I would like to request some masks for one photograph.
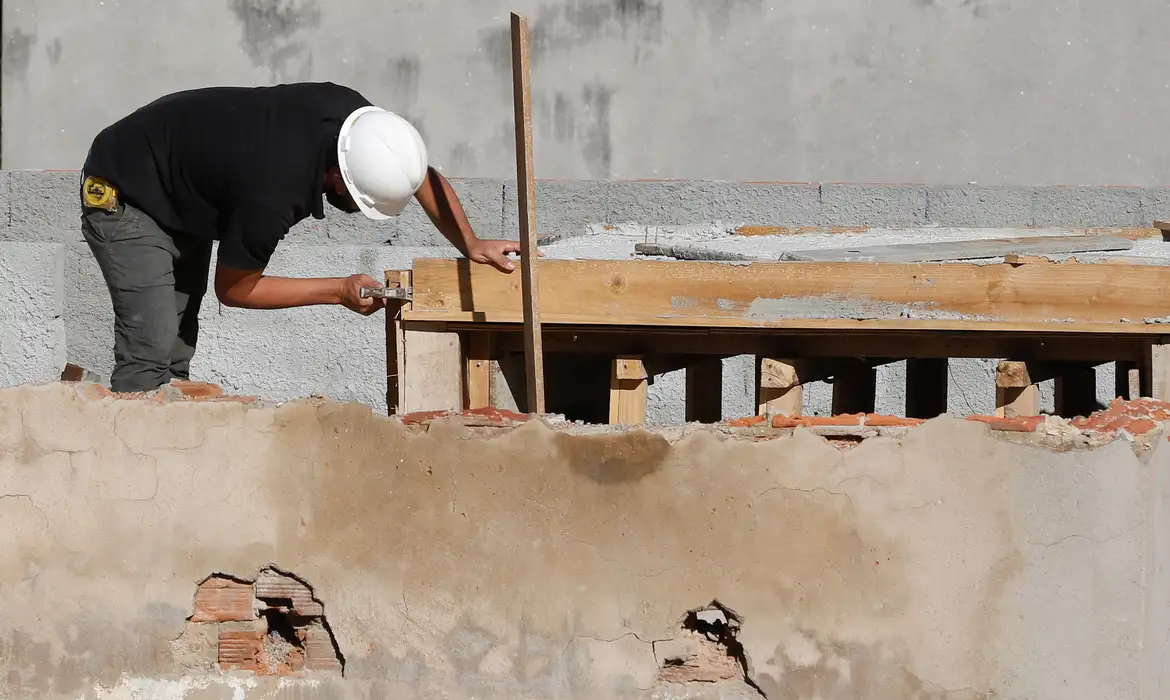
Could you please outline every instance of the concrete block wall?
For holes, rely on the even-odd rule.
[[[544,181],[538,183],[538,230],[545,235],[585,237],[610,225],[739,227],[818,225],[889,227],[967,226],[1147,226],[1155,218],[1170,218],[1170,194],[1162,188],[1004,187],[793,183]],[[78,173],[71,171],[0,171],[0,344],[0,378],[7,384],[55,379],[66,360],[104,374],[112,368],[112,314],[105,285],[79,230]],[[199,377],[220,383],[231,390],[280,401],[317,393],[341,401],[360,401],[384,411],[385,329],[382,317],[363,318],[342,309],[323,307],[266,312],[226,309],[209,296],[202,307],[200,345],[193,368]],[[279,247],[270,268],[276,275],[379,275],[385,269],[408,268],[414,258],[457,255],[414,204],[401,216],[382,225],[336,212],[299,224]],[[515,182],[496,179],[455,179],[454,184],[479,236],[517,238]],[[992,360],[959,360],[952,363],[950,410],[958,415],[993,411]],[[740,356],[725,361],[724,417],[740,417],[752,411],[752,359]],[[660,424],[683,419],[682,374],[659,376],[650,391],[650,420]],[[902,410],[901,365],[880,369],[879,411],[896,414]],[[814,384],[805,395],[809,413],[828,412],[829,388]],[[1099,367],[1099,400],[1112,399],[1111,365]],[[1051,405],[1051,386],[1044,393]]]

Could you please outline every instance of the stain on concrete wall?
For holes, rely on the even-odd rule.
[[[238,20],[243,35],[241,45],[255,65],[269,69],[272,82],[288,82],[309,80],[312,74],[312,51],[305,37],[321,24],[321,11],[317,0],[229,0],[229,7]]]

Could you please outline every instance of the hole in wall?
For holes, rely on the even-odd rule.
[[[221,672],[247,671],[260,675],[286,676],[307,673],[344,673],[345,661],[326,617],[324,605],[307,582],[293,574],[267,566],[253,581],[217,572],[198,584],[195,596],[193,613],[188,619],[190,638],[208,640],[202,647],[184,648],[184,657],[175,659],[183,666],[202,665],[217,666]]]
[[[654,652],[660,667],[660,680],[674,683],[717,683],[739,680],[750,686],[764,698],[764,693],[751,678],[749,663],[743,645],[737,638],[744,622],[735,612],[715,599],[708,605],[688,612],[682,622],[679,635],[673,639],[654,643]]]

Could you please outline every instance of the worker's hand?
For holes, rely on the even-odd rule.
[[[376,289],[384,286],[366,274],[356,274],[342,280],[339,293],[340,303],[347,308],[364,316],[368,316],[385,307],[385,299],[377,298],[361,298],[360,294],[363,287]]]
[[[509,253],[520,253],[521,243],[517,241],[499,240],[477,240],[469,246],[467,257],[474,262],[481,264],[490,264],[504,272],[510,273],[515,270],[515,265],[505,256]],[[538,256],[543,257],[543,253],[537,249]]]

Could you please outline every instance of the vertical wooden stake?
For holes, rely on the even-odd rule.
[[[803,388],[800,380],[798,367],[794,362],[765,358],[758,358],[757,377],[757,397],[758,415],[771,418],[776,415],[801,416],[803,409]]]
[[[717,423],[722,420],[722,361],[720,357],[703,358],[697,363],[686,368],[686,391],[685,402],[686,422]]]
[[[405,394],[404,365],[404,334],[401,321],[401,312],[410,307],[410,303],[402,300],[389,300],[385,308],[386,320],[387,342],[386,360],[387,386],[386,398],[388,415],[394,415],[400,412]],[[385,272],[386,283],[387,287],[411,287],[411,270],[391,270]]]
[[[610,423],[617,425],[639,425],[645,422],[648,387],[648,378],[643,361],[639,358],[617,358],[612,362],[610,400]]]
[[[1141,376],[1140,363],[1133,361],[1116,361],[1115,366],[1115,398],[1120,398],[1126,400],[1133,400],[1141,397]]]
[[[533,169],[533,159],[528,26],[525,17],[512,12],[511,27],[517,165],[517,189],[521,251],[521,260],[528,411],[539,414],[545,412],[545,399],[541,327],[539,311],[535,209],[535,183]]]
[[[1161,344],[1166,342],[1168,338],[1160,338],[1161,343],[1152,344],[1148,353],[1147,368],[1146,374],[1149,378],[1142,381],[1143,396],[1163,401],[1170,401],[1170,344]]]

